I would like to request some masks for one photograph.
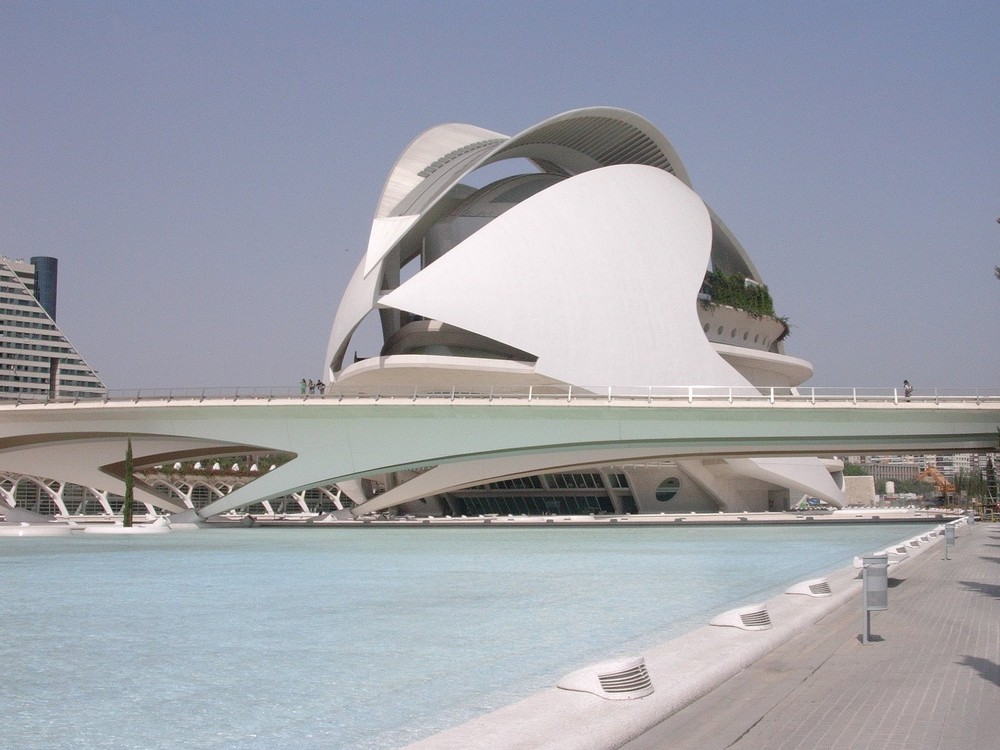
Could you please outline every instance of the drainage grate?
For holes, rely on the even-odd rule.
[[[785,594],[799,594],[819,598],[832,596],[832,589],[828,579],[820,578],[800,582],[786,590]]]
[[[725,612],[717,616],[710,621],[711,626],[733,627],[745,630],[763,630],[770,629],[772,625],[766,604],[754,604]]]
[[[591,693],[607,700],[630,700],[644,697],[655,692],[643,657],[639,656],[596,664],[568,675],[558,682],[559,689]]]
[[[740,619],[744,626],[748,628],[771,628],[771,623],[769,615],[766,609],[754,612],[741,614]]]
[[[816,596],[823,596],[832,595],[832,590],[828,581],[825,581],[808,586],[812,594]]]
[[[618,672],[598,675],[598,681],[605,692],[617,694],[632,693],[644,691],[652,687],[652,683],[646,667],[643,663],[633,668]]]

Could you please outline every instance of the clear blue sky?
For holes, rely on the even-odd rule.
[[[1000,285],[992,273],[1000,258],[1000,4],[993,2],[689,3],[650,2],[78,3],[6,1],[0,5],[0,251],[11,258],[53,254],[60,259],[59,324],[110,387],[285,385],[321,374],[329,329],[341,292],[362,253],[380,189],[399,152],[420,132],[440,122],[464,121],[512,135],[547,117],[582,106],[607,105],[634,110],[658,126],[677,148],[701,196],[721,215],[749,252],[793,330],[786,351],[814,363],[813,385],[898,385],[904,377],[923,387],[998,386]]]

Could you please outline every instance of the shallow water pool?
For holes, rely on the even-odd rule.
[[[214,529],[140,537],[0,538],[0,598],[3,620],[0,659],[4,689],[0,747],[23,748],[395,748],[554,685],[561,676],[595,661],[630,654],[704,624],[712,615],[739,604],[768,598],[793,583],[851,564],[853,557],[933,527],[928,523],[793,527],[641,527],[493,529]]]

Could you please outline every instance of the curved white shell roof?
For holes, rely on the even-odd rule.
[[[583,385],[641,385],[689,382],[694,373],[712,385],[747,385],[746,381],[720,359],[702,332],[694,303],[709,259],[711,224],[707,209],[694,192],[663,170],[635,164],[594,169],[563,181],[511,209],[383,298],[380,303],[483,335],[537,356],[536,371],[558,380]]]
[[[451,124],[431,128],[412,142],[395,163],[379,201],[366,253],[346,291],[333,325],[326,361],[337,380],[351,374],[341,369],[351,336],[370,311],[380,308],[387,337],[415,316],[438,321],[534,356],[534,376],[581,385],[745,385],[749,382],[719,352],[708,342],[697,319],[697,297],[707,268],[713,263],[761,281],[750,259],[723,222],[693,192],[686,169],[666,137],[641,116],[620,109],[597,107],[564,112],[511,137],[471,125]],[[426,249],[426,235],[473,189],[461,186],[463,178],[480,167],[514,157],[525,159],[560,180],[489,221],[439,257],[426,257],[418,273],[400,284],[400,267]],[[761,370],[782,369],[782,385],[795,378],[787,374],[812,372],[801,360],[782,364],[781,353],[758,357]],[[392,356],[380,360],[379,369],[392,370]],[[362,369],[372,378],[377,368],[367,366]],[[489,360],[476,365],[481,374]]]
[[[483,166],[507,159],[522,157],[535,161],[540,168],[569,175],[613,164],[645,164],[669,171],[690,186],[688,174],[675,150],[663,134],[642,117],[628,111],[610,108],[588,108],[568,112],[549,119],[512,138],[467,124],[440,125],[424,132],[406,148],[391,172],[379,202],[365,259],[365,274],[370,273],[421,215],[426,214],[445,193],[469,173]]]
[[[428,129],[408,145],[392,169],[384,187],[375,216],[377,220],[391,216],[402,200],[431,175],[439,162],[445,162],[448,154],[477,153],[485,147],[506,141],[507,137],[501,134],[471,125],[461,124],[445,124]]]

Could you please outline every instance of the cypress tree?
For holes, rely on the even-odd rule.
[[[129,437],[127,444],[125,459],[125,491],[123,509],[123,527],[131,527],[133,524],[133,508],[134,504],[133,493],[133,454],[131,441]]]
[[[988,504],[995,505],[998,501],[998,484],[996,472],[992,457],[988,457],[985,472],[985,492]]]

